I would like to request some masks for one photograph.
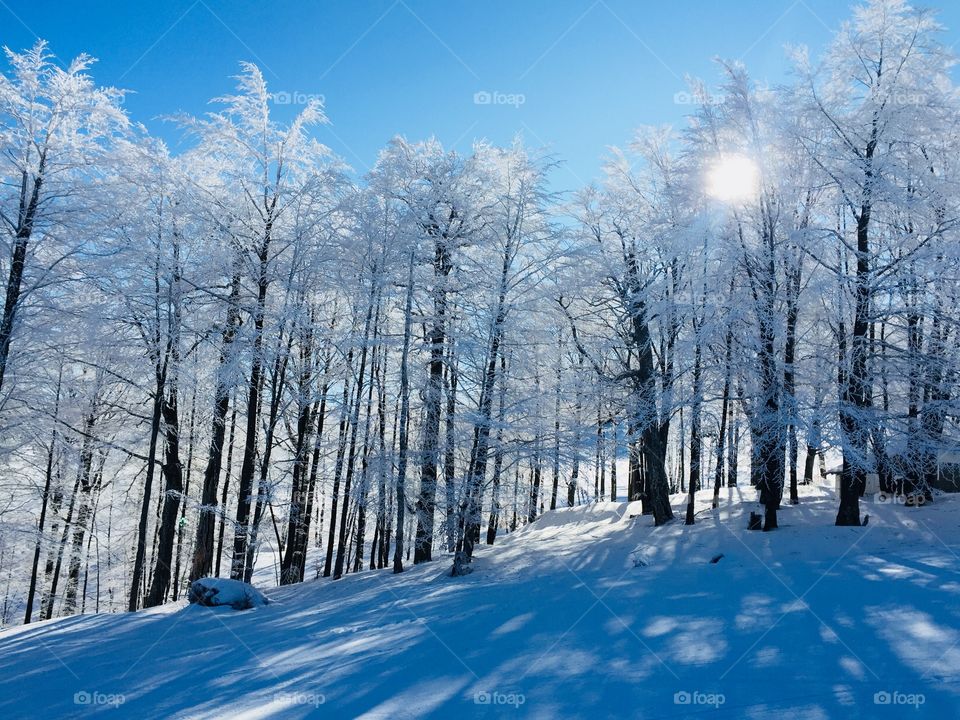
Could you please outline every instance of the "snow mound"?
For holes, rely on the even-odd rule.
[[[270,600],[258,590],[248,583],[230,579],[209,577],[199,579],[192,582],[189,589],[188,598],[190,603],[210,607],[229,606],[236,610],[243,610],[268,604]]]
[[[517,533],[526,533],[537,532],[549,528],[565,528],[576,533],[575,527],[591,524],[617,524],[641,514],[641,502],[608,502],[604,501],[585,505],[581,505],[573,507],[562,507],[546,512],[537,518],[534,522],[519,529]]]

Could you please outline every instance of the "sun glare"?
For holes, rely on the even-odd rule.
[[[732,155],[717,160],[710,168],[707,175],[707,191],[710,196],[724,202],[743,202],[755,196],[759,185],[759,172],[755,163],[747,157],[736,155]]]

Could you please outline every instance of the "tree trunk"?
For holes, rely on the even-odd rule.
[[[452,571],[453,576],[463,575],[469,572],[468,566],[472,560],[475,543],[479,539],[480,529],[481,501],[488,459],[490,430],[492,422],[493,396],[497,379],[497,365],[507,312],[506,299],[510,265],[512,255],[509,244],[503,261],[496,312],[491,329],[483,380],[481,384],[477,415],[467,481],[461,511],[461,522],[462,532]]]
[[[445,508],[445,527],[448,552],[454,552],[457,544],[456,496],[455,433],[456,400],[458,379],[457,362],[454,343],[451,339],[448,343],[447,366],[446,371],[447,381],[446,386],[447,394],[446,401],[444,458]]]
[[[179,423],[177,389],[176,384],[172,384],[168,395],[163,405],[163,418],[165,429],[166,451],[162,472],[165,482],[156,560],[152,581],[144,603],[145,608],[162,604],[166,599],[171,580],[171,567],[173,546],[177,529],[177,518],[183,492],[183,469],[179,454]]]
[[[538,516],[538,507],[540,499],[541,473],[542,469],[540,455],[538,450],[540,440],[539,435],[535,441],[536,448],[532,459],[530,492],[529,496],[528,517],[528,523],[534,522]]]
[[[562,334],[558,332],[558,348],[556,368],[555,404],[554,411],[554,437],[551,498],[550,509],[555,510],[557,506],[558,487],[560,474],[560,420],[562,385],[562,369],[563,347]]]
[[[2,390],[16,317],[18,311],[28,246],[30,241],[40,201],[40,194],[43,183],[46,164],[46,150],[40,154],[37,172],[32,179],[32,188],[28,191],[29,178],[26,170],[22,171],[17,222],[11,254],[3,314],[0,320],[0,390]]]
[[[284,341],[284,326],[282,323],[277,338],[277,354],[274,360],[270,386],[271,391],[267,424],[265,431],[264,448],[261,460],[254,515],[249,530],[243,572],[243,580],[249,583],[252,578],[256,554],[259,544],[258,538],[265,508],[269,505],[272,511],[270,500],[270,489],[268,481],[270,464],[275,441],[275,435],[278,418],[279,408],[286,382],[286,371],[292,347],[293,333],[289,333]],[[279,547],[277,552],[282,554],[283,548]]]
[[[221,493],[219,515],[219,521],[216,560],[214,575],[220,578],[221,565],[224,549],[224,541],[226,520],[228,509],[228,494],[232,470],[237,413],[237,403],[234,401],[231,417],[229,437],[228,441],[227,460],[224,477],[224,483]]]
[[[617,423],[616,418],[611,418],[611,449],[610,453],[611,457],[610,464],[610,498],[611,502],[617,502],[617,468],[618,450]]]
[[[693,397],[691,409],[690,462],[689,476],[688,501],[685,518],[685,525],[693,525],[695,521],[695,497],[701,481],[701,463],[702,447],[701,424],[702,384],[702,350],[699,338],[699,328],[695,323],[695,332],[697,336],[694,353],[693,384]]]
[[[867,416],[872,406],[872,385],[869,373],[869,329],[872,295],[869,233],[872,209],[872,195],[874,176],[872,161],[877,146],[878,120],[875,115],[863,158],[865,168],[862,204],[857,219],[857,238],[854,321],[850,350],[850,367],[841,390],[840,425],[844,441],[839,506],[836,521],[837,526],[861,526],[859,499],[865,489],[870,431],[870,421]]]
[[[367,307],[357,380],[355,391],[355,399],[351,421],[349,448],[346,457],[346,468],[344,478],[343,503],[341,510],[340,527],[337,546],[337,552],[333,575],[334,579],[339,579],[343,575],[346,557],[347,541],[347,519],[350,508],[350,496],[355,463],[360,409],[362,402],[372,320],[377,289],[375,279],[372,278],[370,295]]]
[[[361,463],[360,481],[357,493],[356,549],[354,555],[353,572],[358,572],[362,567],[366,525],[366,512],[369,493],[369,457],[371,450],[371,434],[373,391],[378,374],[378,368],[380,361],[379,326],[380,313],[378,296],[373,335],[373,348],[366,403],[364,436],[361,454],[362,458]]]
[[[213,568],[214,546],[214,531],[218,514],[217,493],[222,464],[223,448],[226,431],[225,422],[230,403],[229,363],[232,357],[232,346],[239,321],[240,274],[236,272],[232,278],[231,292],[226,322],[222,336],[211,427],[211,437],[201,493],[201,507],[199,513],[194,552],[189,577],[190,581],[210,575]]]
[[[79,496],[79,507],[76,520],[73,526],[73,535],[63,609],[63,615],[72,615],[76,609],[80,568],[82,559],[84,535],[92,512],[92,495],[94,488],[91,476],[93,453],[93,434],[95,419],[94,411],[92,409],[84,421],[84,436],[81,449],[77,481],[77,489],[74,500]]]
[[[433,325],[429,333],[430,356],[429,371],[424,401],[426,415],[422,431],[421,468],[421,485],[416,507],[417,526],[415,539],[414,564],[431,560],[434,531],[438,457],[439,453],[439,432],[441,413],[447,301],[446,279],[451,269],[449,254],[444,240],[438,237],[435,244],[433,301],[434,307]]]
[[[409,265],[405,303],[403,345],[400,370],[400,409],[397,475],[397,518],[395,548],[393,562],[393,573],[403,572],[404,530],[406,503],[406,476],[408,448],[408,432],[410,408],[409,387],[409,354],[411,337],[412,315],[414,254],[411,250]]]
[[[313,338],[312,329],[308,328],[301,342],[300,360],[302,365],[299,381],[296,446],[295,450],[287,528],[287,541],[281,564],[281,585],[303,582],[316,476],[316,461],[311,465],[311,443],[314,455],[318,454],[322,435],[329,383],[330,355],[326,357],[324,364],[323,383],[319,401],[312,401],[311,394],[313,368]],[[313,440],[314,420],[316,416],[316,440]]]
[[[347,354],[343,386],[338,435],[338,445],[334,473],[334,479],[332,491],[330,521],[328,531],[328,540],[323,574],[325,578],[331,575],[333,567],[333,555],[335,545],[337,514],[341,480],[345,460],[347,441],[349,435],[352,412],[352,400],[350,382],[354,349],[350,347]]]
[[[183,494],[183,500],[180,506],[180,516],[177,530],[176,551],[174,569],[172,581],[172,598],[175,602],[180,596],[182,582],[184,579],[181,572],[182,562],[184,551],[184,537],[187,524],[186,516],[187,512],[193,461],[193,454],[195,446],[196,388],[195,385],[192,394],[188,435],[188,445]]]
[[[728,328],[725,338],[724,384],[722,396],[719,428],[715,450],[714,491],[712,505],[714,509],[719,507],[719,497],[723,476],[724,447],[726,440],[728,410],[730,397],[732,354],[732,331]]]
[[[740,437],[739,418],[736,414],[734,405],[731,401],[729,410],[727,443],[728,447],[727,457],[728,461],[727,482],[728,487],[736,487],[738,483],[738,466]]]
[[[381,569],[386,566],[389,544],[389,533],[387,521],[387,462],[386,433],[387,393],[388,347],[385,343],[381,348],[382,358],[377,384],[377,434],[378,450],[377,473],[377,508],[374,537],[371,548],[370,569]]]
[[[148,456],[137,536],[137,541],[128,606],[130,612],[138,609],[146,555],[146,542],[151,501],[152,486],[155,472],[157,445],[160,428],[166,381],[166,369],[158,367],[152,412]]]
[[[788,301],[784,358],[784,397],[787,413],[786,423],[790,501],[794,505],[799,503],[797,470],[798,458],[797,415],[798,410],[795,389],[795,375],[796,337],[798,317],[798,298],[800,290],[800,280],[799,269],[795,269],[788,281],[790,295]]]
[[[492,484],[491,510],[487,533],[487,545],[493,545],[497,535],[501,508],[500,497],[500,489],[504,455],[503,438],[503,432],[505,417],[506,376],[506,360],[504,354],[500,352],[500,378],[498,420]]]
[[[666,446],[665,426],[668,422],[669,408],[663,408],[664,421],[660,422],[657,404],[652,345],[647,322],[646,305],[641,296],[641,285],[635,254],[629,251],[626,257],[630,291],[629,301],[631,329],[631,342],[638,356],[634,373],[634,403],[632,423],[640,429],[645,484],[656,526],[661,526],[674,518],[669,498],[669,487],[665,468]]]
[[[50,496],[53,473],[54,462],[58,437],[57,424],[59,420],[59,413],[63,372],[63,362],[61,358],[58,375],[53,414],[53,422],[54,426],[51,436],[45,471],[44,487],[41,499],[41,510],[38,524],[28,592],[24,622],[25,625],[30,623],[34,603],[45,522]]]
[[[258,439],[259,423],[260,396],[263,379],[263,331],[265,319],[265,308],[268,285],[267,270],[267,255],[265,250],[260,253],[257,302],[254,313],[254,329],[253,352],[249,381],[243,454],[240,469],[233,553],[230,577],[235,580],[244,579],[248,544],[248,537]]]

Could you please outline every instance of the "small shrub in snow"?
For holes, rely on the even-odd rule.
[[[188,598],[190,603],[209,607],[228,606],[236,610],[242,610],[264,605],[270,602],[268,598],[250,584],[235,580],[220,578],[202,578],[192,582],[189,587]]]

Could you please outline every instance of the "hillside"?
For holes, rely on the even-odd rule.
[[[399,576],[380,570],[266,591],[273,604],[243,612],[178,605],[130,614],[71,617],[0,633],[0,712],[5,717],[321,717],[403,718],[408,717],[786,717],[809,718],[956,717],[960,712],[960,561],[957,555],[960,498],[945,496],[923,509],[870,503],[868,528],[833,527],[836,501],[831,490],[803,487],[802,505],[783,508],[781,529],[773,533],[747,532],[745,514],[752,506],[726,496],[720,512],[704,508],[691,528],[677,522],[656,530],[635,504],[605,503],[549,512],[529,527],[479,551],[473,575],[450,579],[446,559],[413,568]]]

